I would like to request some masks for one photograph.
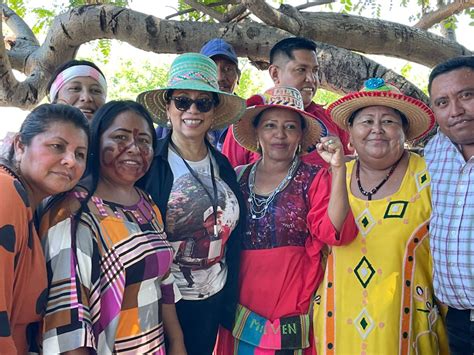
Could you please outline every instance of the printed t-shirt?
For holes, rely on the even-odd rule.
[[[180,157],[170,147],[168,159],[174,178],[168,203],[166,217],[166,232],[175,252],[172,270],[179,288],[184,299],[192,300],[205,299],[217,293],[224,287],[227,276],[227,266],[225,260],[225,245],[232,231],[237,224],[239,216],[239,207],[237,198],[225,182],[220,177],[214,157],[212,161],[218,198],[217,209],[217,236],[214,232],[215,215],[211,200],[203,187],[193,176]],[[214,194],[210,168],[209,153],[203,160],[196,162],[186,161],[197,174],[212,198]]]

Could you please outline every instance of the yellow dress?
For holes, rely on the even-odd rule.
[[[359,230],[358,236],[351,244],[333,248],[328,256],[325,277],[316,294],[314,304],[314,332],[318,354],[359,354],[363,355],[376,354],[392,355],[401,354],[449,354],[443,320],[434,299],[432,283],[432,262],[429,245],[428,222],[431,214],[430,179],[424,159],[415,154],[410,154],[407,171],[398,191],[392,195],[379,200],[366,201],[355,197],[350,191],[350,177],[356,161],[347,164],[347,183],[351,208]]]

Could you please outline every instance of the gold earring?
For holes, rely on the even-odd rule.
[[[13,166],[16,171],[20,176],[21,174],[21,168],[20,170],[21,163],[21,159],[16,156],[15,157],[13,162]]]
[[[303,145],[299,144],[295,153],[295,155],[300,155],[300,154],[302,151],[302,146]]]

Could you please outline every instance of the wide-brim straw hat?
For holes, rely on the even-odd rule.
[[[168,119],[166,108],[168,101],[165,96],[168,90],[192,90],[209,92],[217,94],[219,99],[219,103],[214,109],[213,123],[210,129],[220,129],[224,128],[238,120],[244,112],[246,107],[245,100],[233,94],[227,93],[219,90],[217,75],[217,67],[214,61],[204,55],[197,53],[186,53],[176,57],[171,66],[168,76],[168,82],[166,87],[141,93],[137,96],[137,102],[141,103],[151,114],[153,119],[158,125],[166,127]]]
[[[272,108],[281,108],[297,112],[304,119],[306,127],[303,132],[303,137],[301,145],[301,155],[306,154],[314,149],[316,144],[320,141],[321,135],[323,131],[319,119],[315,116],[304,111],[304,103],[300,92],[296,88],[279,86],[269,89],[262,95],[254,95],[247,100],[248,107],[242,117],[233,127],[234,137],[239,144],[249,150],[254,152],[258,152],[258,143],[256,129],[253,124],[256,117],[265,110]]]
[[[364,83],[364,87],[358,92],[348,94],[334,102],[326,110],[336,124],[343,129],[348,130],[349,124],[348,120],[355,111],[362,108],[372,106],[386,106],[397,110],[404,114],[408,122],[408,129],[406,133],[406,141],[414,141],[422,137],[432,129],[435,123],[435,118],[433,112],[426,104],[419,100],[401,93],[399,89],[392,85],[385,83],[384,79],[380,78],[371,78]]]

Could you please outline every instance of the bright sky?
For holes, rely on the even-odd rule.
[[[162,0],[158,1],[140,0],[131,0],[131,8],[137,11],[139,11],[163,18],[168,15],[176,12],[177,0]],[[28,112],[15,108],[6,108],[0,107],[0,117],[2,117],[2,121],[0,125],[0,139],[4,137],[5,133],[11,131],[18,131],[22,121]],[[125,43],[120,44],[116,42],[113,45],[113,57],[118,58],[148,58],[156,60],[157,54],[144,52],[133,47]],[[472,36],[472,27],[469,26],[469,20],[467,16],[463,16],[461,23],[458,24],[459,30],[457,31],[458,41],[469,49],[474,50],[474,40]],[[381,18],[395,18],[401,23],[409,24],[409,19],[410,9],[403,8],[399,8],[393,0],[394,6],[393,10],[384,6],[385,15],[383,12]],[[393,69],[398,72],[407,62],[403,60],[399,60],[390,58],[383,58],[384,65]],[[428,77],[429,69],[419,65],[413,64],[413,72],[415,72],[423,77]],[[83,45],[79,51],[78,56],[80,57],[82,53],[87,56],[91,47],[87,45]],[[30,6],[44,6],[45,1],[41,0],[29,0]],[[286,1],[294,6],[307,2],[304,0]],[[58,0],[53,0],[52,3],[64,3],[64,1]],[[268,2],[276,6],[277,1]],[[370,17],[370,11],[363,15]],[[314,11],[320,8],[315,6]]]

